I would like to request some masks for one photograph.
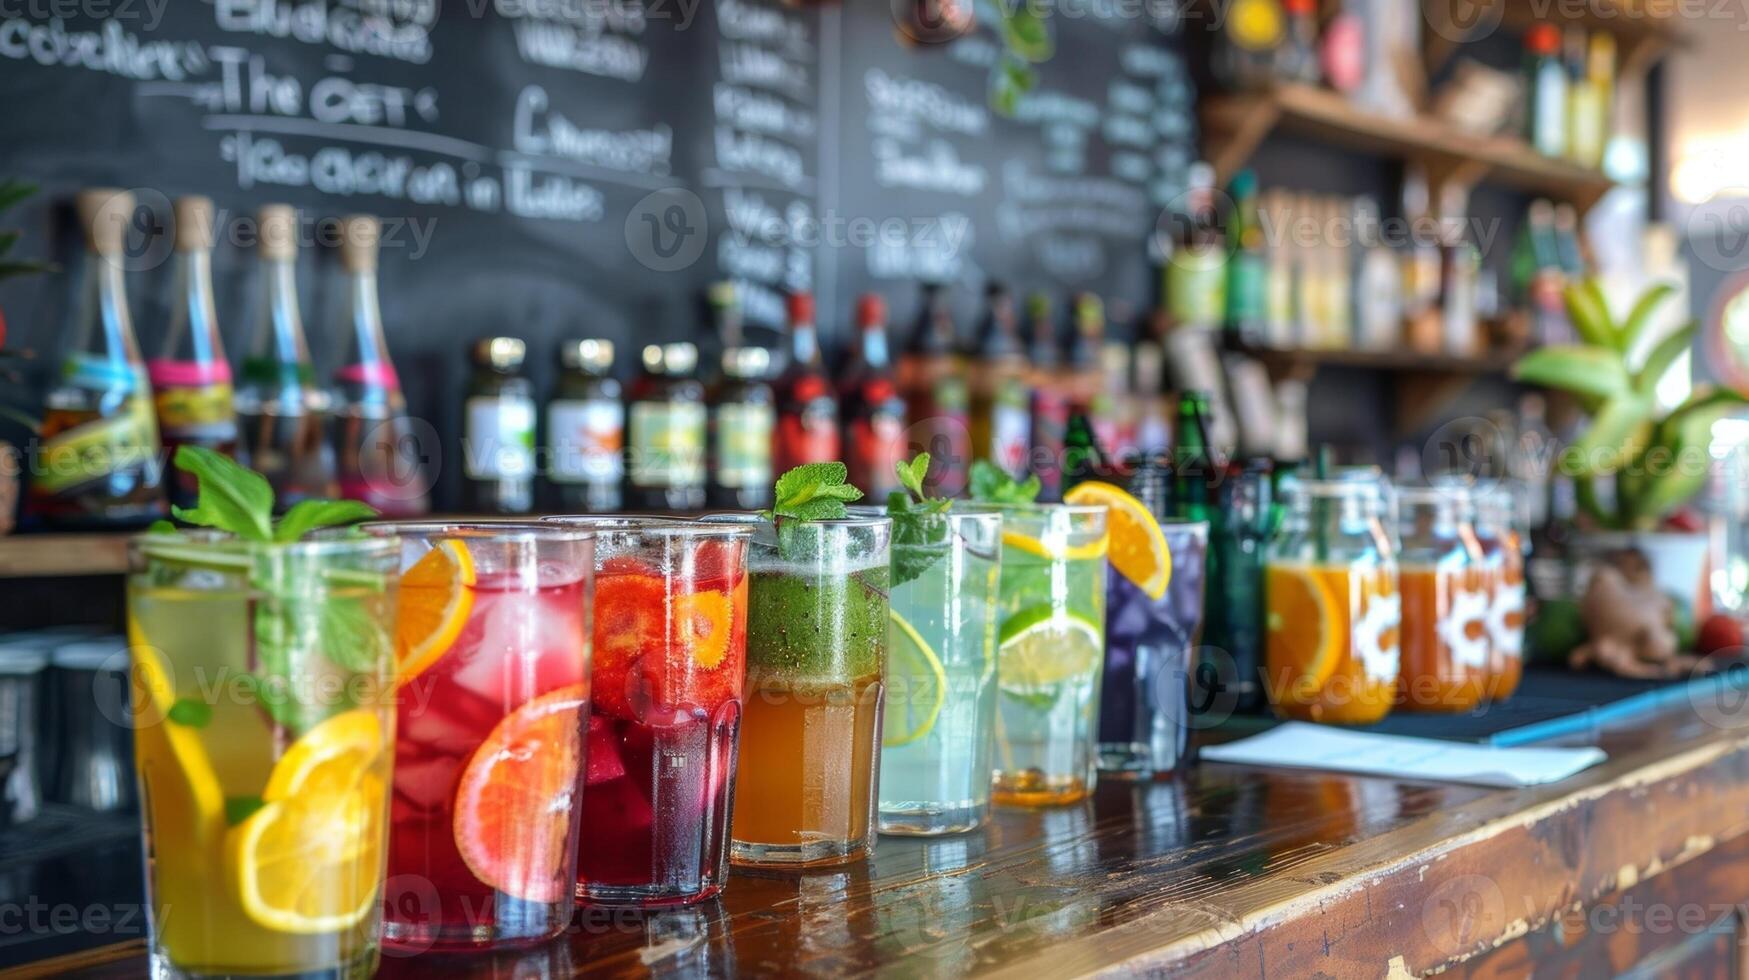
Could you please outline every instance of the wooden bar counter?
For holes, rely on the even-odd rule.
[[[1556,785],[1514,791],[1212,764],[1198,766],[1176,780],[1142,784],[1108,781],[1082,806],[1040,812],[1000,811],[986,831],[930,841],[883,838],[872,863],[807,873],[736,873],[721,900],[652,915],[582,911],[566,938],[533,951],[465,957],[383,957],[382,977],[722,976],[843,975],[1061,977],[1107,972],[1233,977],[1398,977],[1439,971],[1457,976],[1618,974],[1736,976],[1744,964],[1743,902],[1749,902],[1749,706],[1685,703],[1613,727],[1589,740],[1609,751],[1610,760]],[[22,975],[142,976],[147,970],[142,941],[137,939],[27,966]]]

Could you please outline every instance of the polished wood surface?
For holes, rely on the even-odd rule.
[[[872,863],[808,873],[736,873],[721,900],[655,915],[582,911],[565,940],[523,953],[465,957],[384,957],[382,976],[750,975],[1075,976],[1116,969],[1203,976],[1401,976],[1443,970],[1459,975],[1521,975],[1532,963],[1569,977],[1663,964],[1684,975],[1737,975],[1736,906],[1749,892],[1749,707],[1687,704],[1607,731],[1598,740],[1611,760],[1552,787],[1503,790],[1206,763],[1175,780],[1138,784],[1108,781],[1083,805],[1049,811],[1001,811],[985,831],[930,841],[883,838]],[[41,975],[137,976],[145,969],[138,942],[38,965]],[[1623,926],[1649,905],[1682,919],[1661,930]],[[1677,900],[1708,910],[1683,914]]]

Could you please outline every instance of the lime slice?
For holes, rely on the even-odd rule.
[[[1075,561],[1098,558],[1106,556],[1109,544],[1108,537],[1104,535],[1098,538],[1078,545],[1068,546],[1059,538],[1048,541],[1016,531],[1004,531],[1002,539],[1004,546],[1046,559]]]
[[[1062,682],[1092,674],[1103,656],[1103,638],[1100,626],[1071,611],[1061,611],[1049,605],[1039,605],[1021,611],[1009,617],[1001,626],[998,679],[1003,692],[1018,695],[1056,694]]]
[[[920,740],[932,730],[945,701],[947,684],[943,666],[938,656],[910,623],[895,610],[890,612],[887,676],[887,698],[884,716],[883,747],[902,746]]]

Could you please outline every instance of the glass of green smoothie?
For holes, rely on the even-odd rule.
[[[796,866],[844,863],[864,856],[873,849],[889,610],[890,519],[882,515],[812,521],[744,515],[712,515],[703,520],[746,524],[755,528],[748,555],[749,580],[747,658],[748,669],[731,834],[731,860],[740,864]]]

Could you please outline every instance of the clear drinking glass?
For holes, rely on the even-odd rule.
[[[953,833],[976,828],[988,813],[996,694],[996,608],[1002,520],[999,513],[954,511],[922,519],[916,527],[896,527],[892,549],[892,586],[878,808],[880,833],[926,835]]]
[[[153,977],[263,976],[366,977],[376,968],[392,753],[396,544],[360,535],[282,544],[244,543],[226,535],[190,532],[142,535],[131,542],[127,597],[135,755],[141,791]]]
[[[1106,507],[1044,504],[1024,506],[972,505],[1001,512],[1004,520],[998,603],[998,682],[993,799],[998,804],[1036,806],[1072,803],[1090,794],[1096,779],[1096,718],[1105,640],[1107,569]]]
[[[594,687],[581,834],[588,843],[579,854],[576,897],[589,904],[642,907],[693,903],[714,895],[724,886],[736,757],[746,671],[748,595],[747,544],[753,529],[656,518],[600,518],[583,516],[548,519],[566,526],[589,528],[596,536]]]
[[[1171,774],[1185,761],[1191,727],[1191,695],[1196,665],[1192,662],[1202,625],[1209,526],[1207,521],[1159,521],[1171,561],[1172,572],[1165,594],[1154,600],[1113,566],[1107,573],[1106,647],[1099,715],[1099,766],[1102,771],[1123,777]]]
[[[400,661],[384,939],[390,947],[407,951],[472,949],[539,942],[560,932],[570,920],[577,853],[578,799],[590,699],[590,604],[594,543],[588,530],[527,523],[384,522],[365,525],[365,532],[398,541],[403,572],[397,650]]]
[[[1463,713],[1475,708],[1487,694],[1491,657],[1487,620],[1492,589],[1481,546],[1470,523],[1471,499],[1469,489],[1452,483],[1431,487],[1397,487],[1400,548],[1398,555],[1401,605],[1401,672],[1398,679],[1396,707],[1404,710],[1440,713]]]
[[[881,726],[882,697],[889,622],[889,573],[891,521],[884,517],[856,517],[834,521],[773,523],[749,514],[706,517],[706,521],[754,528],[749,550],[748,676],[738,764],[738,793],[732,821],[731,859],[738,863],[794,866],[836,864],[858,859],[873,849]]]

